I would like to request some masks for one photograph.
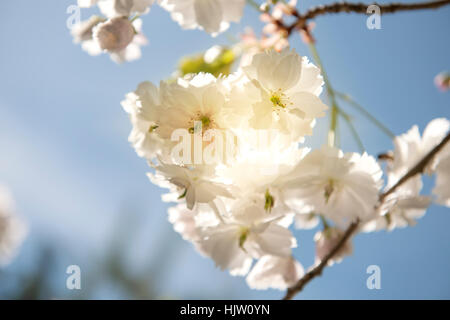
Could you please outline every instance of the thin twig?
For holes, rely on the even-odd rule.
[[[362,141],[358,134],[356,129],[352,122],[352,120],[348,115],[344,114],[343,115],[339,109],[339,112],[342,117],[346,122],[354,139],[358,146],[360,152],[362,153],[366,150]]]
[[[434,157],[447,143],[450,139],[450,131],[445,138],[437,145],[420,161],[411,169],[393,186],[384,193],[380,195],[380,202],[382,202],[386,197],[392,193],[400,186],[408,180],[418,174],[422,173],[425,169],[427,165],[431,162]]]
[[[359,224],[359,221],[355,221],[347,228],[341,239],[333,248],[322,260],[319,264],[306,273],[296,284],[289,288],[283,300],[290,300],[303,289],[306,284],[316,277],[321,275],[323,270],[328,264],[329,260],[341,249],[356,230]],[[382,203],[386,197],[393,192],[400,186],[408,180],[418,174],[423,172],[427,165],[432,161],[434,157],[450,140],[450,131],[443,140],[437,145],[420,161],[411,169],[392,187],[384,193],[380,194],[380,203]]]
[[[390,130],[380,121],[376,118],[361,105],[355,101],[352,97],[346,94],[336,91],[335,90],[335,94],[349,103],[349,105],[353,107],[363,114],[364,116],[374,124],[384,133],[391,139],[395,138],[395,137],[394,133]]]
[[[295,17],[296,21],[289,25],[285,25],[283,20],[275,20],[271,21],[287,33],[287,36],[291,35],[294,30],[303,30],[312,40],[313,38],[307,23],[310,20],[322,15],[345,12],[350,13],[367,14],[367,10],[370,5],[377,5],[380,9],[381,14],[393,13],[400,11],[409,11],[425,9],[436,9],[446,5],[450,4],[450,0],[438,0],[436,1],[430,1],[414,3],[394,3],[384,4],[370,3],[372,4],[342,2],[319,6],[311,9],[302,14],[297,9],[293,9],[291,15]],[[311,269],[295,284],[287,290],[284,300],[290,300],[303,289],[306,284],[316,277],[322,274],[323,270],[328,264],[329,260],[336,254],[349,239],[356,230],[359,224],[359,219],[348,227],[340,240],[318,265]],[[444,146],[450,139],[450,133],[435,147],[415,166],[407,173],[392,187],[384,193],[380,195],[380,203],[382,203],[386,197],[393,192],[410,178],[424,171],[425,167]]]
[[[322,259],[320,263],[309,271],[293,286],[288,289],[286,294],[283,300],[289,300],[293,298],[297,293],[301,291],[306,284],[314,278],[321,275],[323,270],[327,265],[329,260],[341,249],[351,236],[357,228],[359,224],[359,219],[350,225],[346,230],[344,234],[340,240],[332,250]]]
[[[435,1],[427,1],[415,3],[392,3],[384,4],[372,3],[368,4],[362,3],[350,3],[346,2],[334,3],[326,5],[321,5],[310,9],[301,15],[297,10],[293,15],[297,17],[297,20],[286,28],[289,34],[295,29],[300,29],[308,32],[306,23],[309,20],[316,18],[317,16],[344,12],[349,13],[367,14],[367,8],[371,5],[375,5],[379,7],[382,14],[393,13],[401,11],[409,11],[427,9],[436,9],[446,5],[450,4],[450,0],[439,0]]]

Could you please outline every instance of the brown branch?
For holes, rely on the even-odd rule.
[[[357,228],[359,224],[359,219],[350,225],[346,230],[343,236],[331,251],[322,259],[320,263],[309,271],[293,286],[288,289],[286,294],[282,300],[289,300],[293,298],[297,293],[301,291],[306,284],[314,278],[321,275],[323,270],[327,265],[330,259],[341,249],[351,236]]]
[[[288,289],[286,294],[282,300],[290,300],[303,289],[306,284],[316,277],[321,275],[324,269],[328,264],[329,260],[342,248],[356,230],[360,222],[357,220],[348,227],[340,240],[326,256],[322,260],[319,264],[306,273],[297,283]],[[420,161],[411,169],[392,187],[380,195],[380,203],[382,203],[387,196],[392,193],[401,185],[414,176],[423,172],[428,164],[432,161],[435,156],[450,140],[450,131],[443,140],[437,145]]]
[[[385,192],[380,195],[380,202],[382,202],[386,197],[392,193],[400,186],[408,180],[418,174],[423,173],[428,163],[430,163],[434,157],[447,143],[450,139],[450,133],[448,133],[444,139],[437,145],[420,161],[403,176],[398,182]]]
[[[377,5],[380,9],[382,14],[393,13],[401,11],[409,11],[425,9],[436,9],[446,5],[450,4],[450,0],[439,0],[435,1],[429,1],[414,3],[400,3],[378,4],[376,2],[368,4],[360,3],[354,3],[342,2],[318,6],[310,9],[302,14],[295,10],[293,12],[293,16],[297,17],[297,21],[286,27],[286,31],[290,34],[295,29],[299,29],[307,31],[307,21],[315,18],[321,15],[341,13],[341,12],[350,13],[367,14],[367,8],[371,5]]]

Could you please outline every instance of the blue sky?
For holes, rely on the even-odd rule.
[[[253,291],[247,288],[244,279],[232,277],[214,267],[213,262],[202,257],[172,229],[166,217],[167,205],[159,199],[163,191],[150,183],[145,174],[147,167],[128,144],[129,120],[119,104],[124,95],[146,79],[156,83],[169,77],[182,55],[203,51],[215,44],[229,44],[229,35],[236,35],[248,25],[258,31],[262,26],[252,9],[248,7],[240,25],[234,24],[226,34],[213,38],[201,31],[183,31],[170,17],[168,13],[155,6],[144,18],[144,32],[151,42],[143,50],[143,59],[118,66],[106,56],[91,57],[74,44],[66,25],[66,8],[76,0],[42,1],[3,1],[0,5],[0,147],[0,180],[11,188],[16,199],[18,212],[30,222],[30,235],[16,260],[5,270],[9,272],[33,268],[36,244],[45,241],[55,244],[64,253],[52,275],[57,286],[65,286],[65,266],[78,263],[82,269],[91,267],[93,258],[101,257],[116,234],[115,226],[119,213],[124,209],[134,212],[129,216],[140,221],[138,230],[131,235],[136,238],[127,255],[127,264],[132,271],[142,269],[147,257],[167,245],[171,263],[158,289],[161,296],[181,298],[278,298],[283,293],[276,291]],[[334,88],[353,96],[396,134],[404,133],[415,123],[421,128],[436,117],[450,117],[450,95],[437,90],[432,82],[435,74],[450,68],[448,33],[450,26],[450,6],[439,10],[411,12],[382,16],[382,30],[367,30],[365,16],[343,14],[318,18],[315,33],[319,52]],[[414,228],[356,236],[354,255],[327,270],[322,277],[313,281],[298,298],[307,299],[450,298],[450,232],[450,210],[433,204]],[[391,141],[355,112],[356,126],[369,153],[376,154],[391,149]],[[306,267],[313,262],[313,231],[295,231],[299,244],[295,254]],[[371,264],[380,265],[382,273],[382,290],[366,289],[366,268]],[[322,119],[307,144],[318,146],[325,141],[327,119]],[[95,293],[98,298],[124,297],[112,284]],[[340,137],[344,151],[358,151],[345,127]],[[298,36],[294,35],[290,43],[301,55],[310,55]],[[301,10],[323,1],[301,1]],[[81,19],[87,19],[92,11],[84,10]],[[428,179],[424,189],[429,191],[432,180]]]

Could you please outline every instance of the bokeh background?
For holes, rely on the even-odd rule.
[[[276,299],[282,297],[282,291],[250,291],[243,278],[232,277],[216,268],[211,260],[202,257],[174,231],[167,219],[168,204],[161,201],[162,190],[150,183],[145,174],[148,169],[144,160],[137,157],[127,140],[131,125],[120,103],[126,93],[135,89],[139,82],[149,80],[156,83],[171,76],[182,56],[203,51],[215,44],[227,44],[249,25],[257,32],[263,26],[253,8],[247,7],[241,25],[234,24],[227,33],[215,38],[201,31],[183,31],[170,17],[168,13],[156,6],[144,18],[144,31],[151,43],[143,49],[143,59],[118,66],[106,55],[91,57],[74,44],[66,24],[66,8],[76,0],[40,1],[0,1],[0,181],[12,188],[18,213],[29,222],[30,233],[16,259],[0,272],[0,298],[84,298],[107,299],[123,298]],[[382,16],[382,30],[367,30],[364,15],[342,14],[318,18],[315,32],[318,50],[334,87],[353,96],[398,135],[416,123],[421,129],[435,117],[450,117],[450,95],[437,90],[433,83],[435,74],[450,68],[450,45],[448,35],[450,28],[450,6],[437,10],[411,12]],[[323,276],[312,281],[297,299],[450,299],[450,210],[433,204],[415,227],[387,232],[358,235],[354,241],[354,255],[326,270]],[[376,154],[392,148],[392,141],[354,111],[356,127],[369,153]],[[300,246],[293,252],[306,268],[314,262],[313,231],[294,231]],[[66,267],[73,264],[80,265],[82,273],[82,290],[66,290]],[[366,268],[374,264],[381,267],[381,290],[368,290]],[[316,147],[325,142],[328,120],[320,119],[314,135],[306,141],[308,145]],[[344,151],[358,151],[349,132],[343,125],[340,140]],[[310,54],[296,34],[290,42],[301,55]],[[302,9],[327,1],[305,0],[298,6]],[[94,10],[83,10],[81,19],[87,19]],[[426,179],[425,191],[430,190],[432,179]]]

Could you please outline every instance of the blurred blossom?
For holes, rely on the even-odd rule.
[[[74,26],[71,32],[75,43],[81,43],[82,49],[92,56],[96,56],[105,53],[109,53],[112,60],[118,63],[122,63],[126,61],[132,61],[141,58],[141,51],[140,47],[148,43],[148,41],[142,33],[142,19],[137,19],[131,21],[124,17],[118,17],[107,20],[94,16],[88,20]]]
[[[262,13],[259,19],[267,24],[263,28],[263,33],[262,37],[260,41],[263,49],[273,48],[277,51],[280,51],[288,46],[289,46],[288,37],[287,31],[275,22],[281,20],[269,13]]]
[[[82,8],[88,8],[93,6],[97,4],[102,13],[108,17],[128,17],[134,14],[138,14],[140,15],[148,13],[152,4],[154,3],[154,0],[78,0],[78,6]]]
[[[450,88],[450,74],[447,72],[441,72],[436,76],[434,80],[435,84],[438,88],[439,89],[444,92],[449,90]]]
[[[97,4],[101,12],[106,18],[97,16],[93,16],[89,19],[81,22],[73,27],[71,31],[75,43],[81,43],[82,49],[92,56],[96,56],[102,53],[109,53],[112,60],[118,63],[135,60],[141,58],[141,51],[140,46],[147,44],[147,40],[142,33],[142,20],[138,19],[138,16],[148,13],[154,0],[78,0],[78,5],[83,8],[88,8]],[[130,19],[134,15],[134,17]]]
[[[315,43],[315,40],[311,33],[312,31],[315,27],[316,26],[314,22],[311,22],[307,24],[308,33],[304,29],[300,30],[300,33],[302,41],[306,44],[311,44]]]
[[[284,30],[279,30],[275,24],[270,23],[263,28],[263,32],[261,38],[257,37],[252,28],[246,28],[243,34],[240,35],[241,41],[238,46],[241,48],[242,54],[240,65],[241,67],[249,65],[252,61],[252,57],[256,54],[261,53],[268,49],[273,49],[279,52],[288,47],[289,43]]]
[[[243,10],[247,1],[243,0],[210,0],[206,1],[202,0],[162,0],[160,3],[161,7],[170,12],[172,19],[179,23],[180,26],[184,29],[202,29],[214,36],[228,29],[230,25],[230,22],[239,22],[243,14]]]
[[[281,1],[278,1],[274,7],[272,13],[272,17],[276,19],[282,19],[284,15],[288,15],[288,16],[292,15],[295,11],[296,3],[297,5],[297,0],[292,0],[286,3],[285,3]]]
[[[94,37],[98,42],[99,46],[104,50],[112,52],[119,51],[123,50],[130,44],[134,37],[135,32],[132,23],[127,19],[123,17],[118,17],[109,20],[105,22],[99,24],[94,33]]]
[[[12,197],[8,189],[0,184],[0,266],[6,265],[13,259],[16,254],[26,235],[26,228],[24,222],[15,215],[13,201]]]

